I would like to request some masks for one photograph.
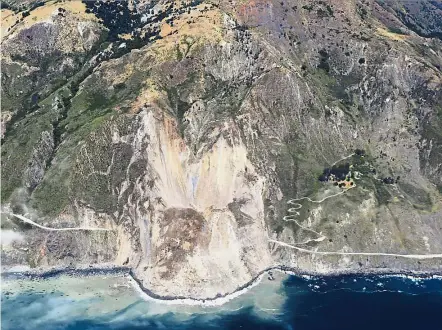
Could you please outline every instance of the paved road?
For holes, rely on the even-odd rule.
[[[418,254],[401,254],[387,253],[353,252],[345,252],[323,251],[317,251],[305,249],[289,244],[276,240],[270,239],[269,237],[268,241],[274,243],[287,247],[295,249],[299,251],[312,254],[325,255],[339,255],[348,256],[352,255],[373,256],[391,256],[404,258],[411,259],[427,259],[442,258],[442,254],[426,254],[422,255]]]
[[[103,228],[85,227],[81,227],[61,228],[52,228],[40,225],[29,219],[21,215],[11,213],[7,212],[1,212],[1,213],[10,215],[15,217],[21,220],[26,223],[30,224],[39,228],[50,231],[112,231],[112,229]]]

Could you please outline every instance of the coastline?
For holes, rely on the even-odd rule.
[[[122,275],[128,273],[130,269],[128,267],[111,264],[104,264],[87,265],[67,266],[57,266],[46,268],[39,268],[22,271],[2,271],[0,275],[2,279],[10,280],[21,279],[32,279],[30,280],[46,279],[63,275],[74,276],[85,276],[83,277],[99,275]]]
[[[292,267],[279,265],[264,269],[249,281],[235,290],[231,292],[222,295],[220,294],[214,297],[202,298],[195,298],[183,296],[165,296],[159,295],[144,287],[139,279],[138,280],[131,269],[129,272],[129,276],[134,287],[138,292],[142,293],[145,300],[152,300],[169,304],[179,304],[209,306],[220,306],[237,297],[245,293],[255,286],[259,284],[264,276],[270,272],[277,271],[282,272],[288,275],[295,276],[300,278],[321,277],[352,276],[384,276],[401,277],[425,279],[437,278],[442,280],[442,271],[408,271],[383,268],[366,269],[362,271],[356,270],[340,270],[332,272],[324,273],[305,271]]]
[[[97,265],[82,265],[75,267],[65,267],[41,268],[33,270],[23,271],[9,271],[1,272],[0,277],[7,280],[28,279],[34,280],[51,278],[63,275],[84,277],[102,275],[119,275],[126,276],[132,286],[141,296],[145,300],[172,305],[180,304],[183,305],[199,305],[203,307],[218,306],[222,305],[244,294],[260,283],[263,278],[271,272],[276,271],[308,280],[313,277],[359,276],[375,276],[404,277],[412,279],[438,279],[442,280],[442,271],[406,271],[398,269],[382,268],[365,269],[361,270],[352,269],[340,270],[324,273],[301,270],[293,267],[278,265],[264,269],[250,280],[233,291],[225,294],[219,294],[215,297],[201,298],[195,298],[188,296],[165,296],[157,294],[145,287],[135,275],[131,268],[112,264],[99,264]]]

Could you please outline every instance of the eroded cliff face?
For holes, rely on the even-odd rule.
[[[271,264],[265,228],[263,195],[265,179],[259,176],[247,157],[247,150],[239,137],[238,130],[233,121],[213,130],[213,144],[198,156],[193,153],[181,137],[175,120],[161,110],[150,108],[143,110],[132,118],[133,127],[129,132],[121,132],[117,126],[111,126],[102,145],[106,147],[112,155],[106,172],[99,172],[103,179],[112,185],[109,193],[117,206],[113,214],[120,230],[117,261],[135,267],[135,274],[153,291],[163,295],[180,295],[210,297],[222,292],[234,291],[240,281],[246,283],[253,276]],[[120,180],[112,182],[115,172],[120,166],[125,162]],[[84,154],[92,160],[99,155],[92,149],[85,149]],[[90,198],[92,202],[97,197],[85,195],[85,199]],[[81,158],[78,163],[85,164]]]
[[[227,123],[221,128],[215,128],[213,133],[216,137],[212,146],[201,157],[196,157],[179,135],[175,121],[161,112],[143,112],[139,114],[141,123],[136,137],[144,138],[149,135],[147,149],[141,149],[148,154],[148,165],[134,188],[134,192],[139,194],[137,200],[146,201],[143,205],[135,205],[127,210],[137,219],[140,230],[139,248],[135,257],[131,254],[128,258],[136,257],[136,273],[139,278],[156,292],[167,295],[178,295],[183,293],[183,288],[188,287],[185,295],[204,297],[214,296],[219,293],[232,291],[238,286],[238,282],[245,282],[272,263],[268,249],[264,218],[264,206],[262,198],[265,179],[259,176],[247,157],[247,152],[239,137],[239,133],[233,122]],[[187,283],[194,283],[190,288]]]
[[[73,31],[73,26],[88,26],[89,32],[80,32],[74,49],[66,52],[68,40],[60,33],[41,38],[50,43],[64,62],[74,53],[78,67],[63,72],[61,82],[44,72],[53,70],[36,57],[34,85],[19,86],[30,90],[9,98],[7,92],[17,80],[2,79],[2,97],[9,101],[2,144],[2,209],[24,214],[46,227],[87,227],[106,228],[110,231],[48,232],[3,214],[2,228],[19,231],[23,238],[1,248],[3,265],[27,264],[37,266],[111,262],[130,266],[145,287],[160,295],[206,298],[233,291],[269,267],[280,265],[321,272],[375,268],[418,270],[442,270],[442,258],[404,258],[399,255],[442,254],[442,218],[441,203],[442,157],[441,86],[442,44],[433,25],[412,25],[420,19],[413,6],[405,17],[397,3],[331,1],[287,2],[262,1],[241,3],[112,2],[77,4],[75,8],[51,3],[39,8],[56,6],[49,19],[61,31]],[[42,25],[33,9],[28,17],[37,17],[34,23],[21,22],[4,38],[2,50],[11,59],[12,51],[20,53],[16,40]],[[34,97],[38,84],[46,84],[39,100]],[[15,60],[23,69],[28,60]],[[344,254],[353,252],[375,253],[362,255]],[[43,48],[42,53],[53,52],[53,48]],[[338,252],[324,255],[314,251]]]

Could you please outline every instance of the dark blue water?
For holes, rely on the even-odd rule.
[[[48,316],[52,309],[60,308],[60,304],[68,306],[75,301],[56,291],[49,293],[29,290],[21,293],[7,296],[2,292],[2,329],[40,329],[44,330],[61,329],[81,330],[86,329],[220,329],[283,329],[314,330],[318,329],[339,330],[418,329],[427,330],[442,330],[442,279],[433,278],[416,280],[407,278],[371,276],[367,277],[359,276],[317,277],[308,279],[291,276],[283,284],[280,294],[285,298],[279,312],[269,317],[263,317],[257,314],[253,306],[245,306],[234,312],[193,313],[185,318],[177,317],[177,310],[156,315],[146,315],[132,312],[147,303],[142,300],[135,300],[123,308],[97,316],[77,315],[71,319],[67,318],[65,313],[63,318],[58,319],[56,315]],[[267,299],[261,296],[260,300]]]

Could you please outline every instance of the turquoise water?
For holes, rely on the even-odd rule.
[[[442,281],[440,277],[422,278],[379,276],[297,277],[274,272],[275,281],[264,277],[263,281],[246,293],[219,306],[193,306],[153,301],[140,294],[132,285],[128,277],[121,275],[107,275],[84,277],[61,276],[43,280],[2,280],[2,329],[70,329],[74,330],[87,329],[341,329],[442,329]]]

